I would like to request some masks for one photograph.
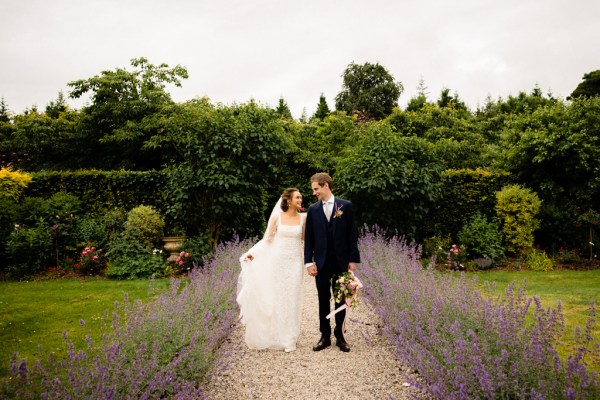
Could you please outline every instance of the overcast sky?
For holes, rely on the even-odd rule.
[[[146,56],[152,64],[182,65],[190,73],[182,88],[168,88],[177,103],[206,95],[214,103],[243,103],[253,99],[264,105],[276,106],[280,97],[284,98],[297,119],[305,108],[308,116],[314,113],[321,93],[325,95],[330,109],[334,109],[335,95],[341,91],[343,70],[351,63],[380,63],[405,87],[398,103],[403,107],[415,93],[422,78],[433,101],[445,87],[458,94],[473,110],[490,96],[494,99],[523,91],[530,92],[536,84],[546,93],[566,98],[581,81],[583,74],[600,68],[600,0],[372,0],[368,1],[344,0],[115,0],[0,0],[0,93],[13,113],[20,113],[34,105],[42,109],[62,91],[67,96],[69,92],[68,82],[98,75],[104,70],[131,69],[130,59]],[[81,108],[83,101],[68,100],[72,107]]]

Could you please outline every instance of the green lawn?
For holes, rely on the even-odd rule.
[[[468,276],[477,275],[481,285],[486,281],[496,283],[496,292],[500,293],[504,291],[509,284],[514,281],[519,286],[526,280],[526,293],[529,297],[534,296],[539,297],[543,306],[556,308],[558,301],[560,301],[565,319],[566,328],[563,336],[564,346],[559,347],[559,352],[564,356],[572,352],[568,350],[574,347],[573,336],[573,330],[577,326],[583,329],[588,320],[589,301],[595,301],[597,308],[600,304],[600,269],[593,270],[562,270],[547,272],[539,272],[526,270],[518,271],[506,271],[502,270],[482,271],[467,274]],[[594,334],[595,340],[600,341],[600,329],[597,325]],[[596,312],[600,314],[598,307]]]
[[[7,376],[10,358],[14,352],[19,352],[19,358],[27,358],[29,364],[41,356],[46,357],[49,352],[64,353],[65,347],[62,334],[65,330],[80,348],[85,348],[84,337],[92,331],[92,337],[98,338],[104,311],[113,309],[115,302],[122,302],[127,292],[130,300],[145,299],[152,295],[153,289],[162,290],[167,286],[169,280],[134,280],[118,281],[102,279],[58,279],[54,280],[23,282],[0,282],[0,375]],[[40,344],[44,346],[41,355],[38,350]],[[85,328],[79,325],[82,318],[85,322]]]

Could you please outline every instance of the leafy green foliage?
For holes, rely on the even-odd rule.
[[[275,111],[281,117],[285,119],[293,119],[291,112],[287,103],[283,97],[280,97],[278,105]]]
[[[391,114],[393,109],[398,106],[398,100],[403,90],[402,84],[395,81],[393,77],[384,67],[377,63],[373,64],[367,62],[362,65],[351,63],[346,69],[343,74],[343,83],[342,90],[336,97],[336,110],[350,113],[356,110],[365,113],[369,118],[382,119]]]
[[[131,236],[136,238],[145,246],[149,249],[159,242],[164,233],[165,221],[158,211],[151,206],[140,205],[129,211],[125,225],[125,229]]]
[[[487,164],[488,154],[490,150],[484,138],[478,131],[472,116],[452,106],[442,107],[432,104],[424,103],[417,111],[403,111],[396,109],[386,119],[398,133],[404,136],[415,136],[423,138],[436,145],[436,157],[445,164],[446,168],[460,169],[465,168],[474,169]]]
[[[8,255],[9,262],[6,271],[11,278],[21,278],[31,276],[45,269],[49,261],[52,257],[52,249],[53,247],[51,229],[44,221],[40,220],[34,227],[18,226],[12,231],[6,243],[6,251]]]
[[[101,248],[105,248],[109,242],[109,238],[108,233],[104,225],[96,219],[86,216],[84,216],[79,219],[77,226],[77,232],[76,236],[81,247],[89,246],[93,246]]]
[[[503,251],[502,234],[499,221],[495,220],[489,221],[486,216],[478,212],[471,219],[461,230],[458,234],[458,239],[466,248],[466,252],[471,259],[482,258],[488,258],[495,262],[503,256]]]
[[[313,118],[323,120],[328,116],[331,112],[328,106],[325,96],[321,93],[315,114],[314,113]]]
[[[74,111],[67,110],[58,114],[47,115],[32,111],[28,113],[14,116],[13,133],[4,141],[3,148],[23,156],[21,167],[31,171],[45,169],[56,169],[79,168],[85,165],[85,160],[91,158],[93,153],[93,147],[79,136],[78,128],[80,114]]]
[[[153,65],[144,57],[130,60],[134,71],[118,68],[113,71],[105,71],[93,77],[70,82],[69,86],[73,88],[70,94],[71,98],[78,98],[90,92],[91,104],[83,109],[80,130],[94,147],[86,146],[87,149],[93,150],[93,157],[88,157],[88,168],[93,167],[108,169],[126,168],[140,170],[159,167],[160,154],[151,151],[143,145],[155,132],[146,125],[145,118],[151,117],[165,106],[173,103],[166,89],[167,85],[181,86],[181,80],[188,77],[187,70],[180,66],[170,68],[167,64]]]
[[[510,178],[506,173],[488,171],[483,169],[461,169],[457,170],[449,169],[441,173],[440,180],[442,188],[441,198],[437,200],[427,219],[428,236],[449,234],[455,241],[462,227],[478,213],[490,218],[495,216],[494,209],[496,202],[496,192],[508,183]]]
[[[354,147],[348,150],[347,156],[340,160],[334,180],[344,194],[354,202],[359,222],[367,222],[389,228],[396,228],[405,234],[415,238],[428,212],[435,202],[440,198],[442,189],[439,179],[441,167],[432,156],[434,145],[424,139],[413,137],[402,137],[395,134],[388,123],[372,123],[365,126],[361,137]]]
[[[213,250],[211,247],[211,237],[208,233],[204,233],[184,241],[182,247],[182,251],[186,252],[190,254],[189,262],[193,265],[198,266],[202,266],[207,258],[211,255]]]
[[[534,271],[545,271],[545,272],[553,270],[553,264],[552,260],[548,257],[544,251],[540,251],[533,248],[527,255],[526,263],[529,268]]]
[[[0,265],[4,266],[8,265],[8,261],[6,251],[6,242],[14,229],[15,221],[17,221],[20,213],[20,207],[18,203],[12,199],[0,198]]]
[[[323,94],[312,121],[293,121],[283,97],[276,109],[255,104],[215,105],[205,98],[174,104],[166,88],[179,85],[188,76],[185,68],[151,64],[144,58],[131,60],[131,70],[119,68],[71,83],[71,97],[90,96],[90,103],[78,111],[69,109],[61,92],[41,113],[35,106],[20,115],[12,115],[3,99],[0,103],[0,163],[36,173],[21,195],[0,203],[0,259],[7,265],[6,243],[16,224],[32,228],[42,219],[52,230],[53,246],[52,265],[74,255],[87,242],[113,242],[124,229],[125,213],[140,204],[155,207],[165,218],[165,231],[172,232],[178,227],[192,237],[210,235],[209,246],[236,233],[249,237],[262,231],[266,212],[285,186],[300,187],[308,204],[311,200],[308,179],[314,172],[327,171],[336,179],[336,193],[354,200],[360,221],[396,229],[418,240],[428,237],[449,238],[456,243],[458,233],[478,211],[489,220],[496,205],[495,192],[511,182],[533,189],[543,202],[536,218],[542,220],[533,240],[544,249],[585,248],[593,231],[579,221],[587,210],[595,209],[600,193],[600,97],[576,96],[570,103],[542,94],[539,88],[503,99],[489,99],[472,114],[456,94],[445,88],[436,101],[429,101],[423,81],[405,112],[395,107],[402,88],[380,64],[349,65],[345,72],[343,88],[336,100],[344,99],[344,107],[331,114]],[[49,199],[58,192],[69,192],[84,206],[72,212],[66,197],[54,204]],[[364,121],[363,113],[371,120],[384,118],[380,123]],[[90,170],[90,166],[115,170],[109,171]]]
[[[529,114],[512,115],[507,121],[498,147],[499,151],[495,159],[495,167],[505,170],[512,174],[515,180],[536,191],[544,203],[542,230],[543,243],[547,245],[558,242],[573,246],[578,246],[578,235],[573,232],[574,222],[581,213],[588,209],[595,207],[600,196],[600,129],[600,97],[576,100],[570,105],[560,103],[540,108]],[[557,223],[562,225],[568,230],[556,229]],[[560,221],[554,218],[560,214]]]
[[[307,181],[312,174],[311,172],[328,171],[331,175],[335,171],[338,161],[346,156],[345,150],[354,146],[361,135],[361,131],[365,128],[361,125],[356,123],[355,118],[342,112],[333,112],[321,120],[315,120],[308,124],[303,125],[300,129],[294,136],[303,161],[306,161],[314,170],[308,171],[303,180]]]
[[[7,102],[5,101],[4,97],[0,97],[0,123],[3,123],[10,122],[10,113]]]
[[[446,108],[454,109],[460,112],[464,115],[468,115],[468,109],[465,103],[461,100],[456,92],[452,95],[450,95],[450,88],[443,88],[440,94],[440,97],[437,103],[439,107]]]
[[[161,253],[151,250],[139,240],[140,232],[135,232],[135,228],[130,228],[117,236],[105,256],[109,261],[106,276],[110,278],[119,279],[130,279],[154,276],[161,276],[164,270],[165,262]]]
[[[505,242],[505,247],[507,252],[514,255],[521,255],[529,253],[533,246],[534,242],[534,231],[539,227],[539,221],[536,217],[540,208],[541,202],[536,193],[519,185],[510,185],[505,187],[497,193],[496,213],[503,223],[503,231]]]
[[[273,186],[292,164],[288,155],[294,143],[282,126],[280,118],[273,110],[262,107],[253,102],[229,107],[211,105],[206,99],[199,99],[179,105],[175,105],[156,116],[153,122],[161,134],[153,137],[147,145],[159,149],[170,158],[164,172],[168,175],[166,215],[168,219],[197,230],[209,232],[216,243],[223,234],[231,234],[234,229],[244,235],[258,233],[262,228],[260,222],[264,221],[264,211],[266,207],[266,193],[281,191]]]
[[[571,94],[569,99],[576,99],[580,97],[585,97],[600,96],[600,70],[596,70],[584,74],[582,80]]]
[[[31,181],[32,180],[31,175],[12,170],[5,168],[0,168],[0,198],[5,199],[10,199],[18,201],[25,190]]]
[[[32,173],[33,181],[28,187],[25,193],[27,197],[48,197],[60,191],[66,191],[80,199],[82,203],[86,205],[86,211],[93,215],[104,216],[107,210],[120,209],[129,210],[140,204],[152,206],[163,212],[164,204],[162,189],[166,185],[167,179],[164,173],[156,171],[113,171],[85,170],[83,171],[45,171]]]

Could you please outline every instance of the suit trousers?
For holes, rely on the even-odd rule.
[[[332,311],[330,303],[332,292],[335,282],[341,273],[334,256],[328,256],[325,265],[319,270],[315,280],[317,289],[319,308],[320,331],[323,336],[329,337],[331,334],[331,328],[330,321],[325,317]],[[346,309],[335,314],[335,322],[334,335],[337,337],[343,337],[343,325],[346,314]],[[335,309],[345,303],[335,303]]]

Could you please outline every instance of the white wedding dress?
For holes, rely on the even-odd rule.
[[[272,240],[263,239],[246,253],[254,257],[252,261],[240,259],[242,270],[239,277],[237,301],[240,307],[241,320],[246,329],[245,342],[250,349],[284,349],[288,351],[295,349],[300,329],[303,274],[304,270],[302,242],[302,232],[306,215],[301,213],[301,223],[297,225],[282,225],[280,214],[276,218],[276,231]]]

